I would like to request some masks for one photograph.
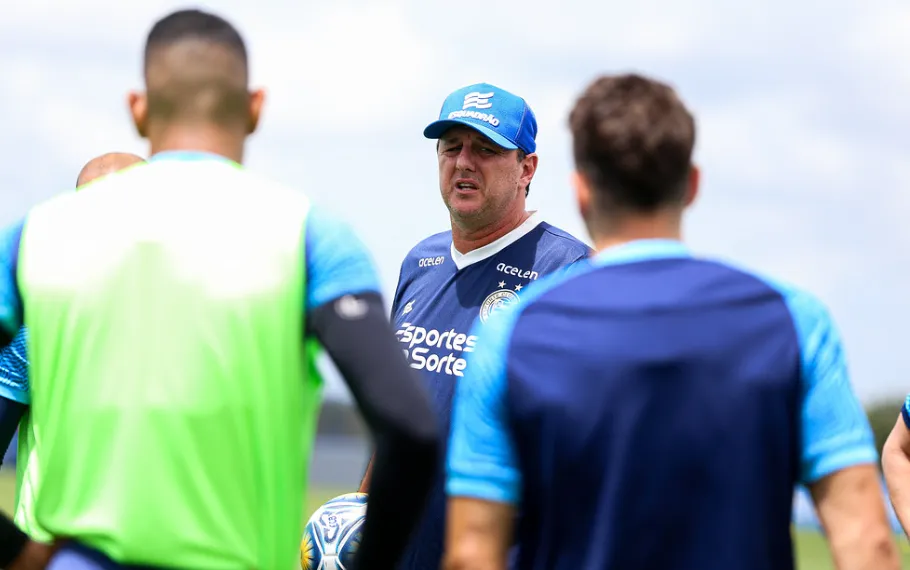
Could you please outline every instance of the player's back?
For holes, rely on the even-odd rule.
[[[578,569],[699,569],[782,570],[792,567],[790,524],[792,493],[800,468],[801,341],[788,296],[754,276],[723,265],[680,256],[598,266],[597,262],[542,292],[519,311],[508,348],[507,402],[522,478],[519,568]]]
[[[293,560],[300,527],[306,461],[315,422],[318,378],[309,377],[303,349],[305,225],[309,206],[305,196],[255,177],[226,160],[156,160],[98,183],[90,189],[50,201],[30,212],[22,232],[18,271],[30,343],[33,420],[42,439],[40,458],[43,480],[36,507],[38,521],[54,535],[74,537],[118,560],[152,565],[206,568],[281,568]]]

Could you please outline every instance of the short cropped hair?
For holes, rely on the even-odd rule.
[[[686,194],[696,134],[694,119],[672,88],[664,83],[634,74],[601,76],[586,88],[570,113],[569,124],[573,138],[573,153],[576,170],[594,187],[596,205],[602,209],[646,213],[682,203]]]
[[[230,23],[218,16],[197,10],[183,10],[171,14],[157,22],[149,33],[145,50],[145,77],[147,90],[149,118],[165,121],[203,121],[215,124],[230,124],[247,123],[249,115],[249,71],[247,50],[240,34]]]
[[[245,43],[240,34],[234,26],[224,19],[216,15],[195,9],[188,9],[174,12],[156,22],[148,34],[145,49],[145,60],[147,65],[156,48],[172,45],[181,41],[194,39],[224,46],[230,49],[236,57],[240,58],[244,65],[248,65],[248,56]]]

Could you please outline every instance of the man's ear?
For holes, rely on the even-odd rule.
[[[700,180],[701,176],[699,167],[697,165],[693,164],[690,169],[687,185],[686,193],[684,197],[684,207],[690,207],[699,195],[700,185]]]
[[[147,138],[148,104],[147,96],[144,92],[136,91],[132,91],[128,93],[127,100],[131,117],[135,128],[140,137]]]
[[[265,91],[262,89],[256,89],[250,93],[250,106],[249,113],[248,134],[253,134],[258,127],[261,117],[262,110],[265,100]]]
[[[590,185],[585,176],[576,170],[570,174],[570,183],[575,191],[577,206],[579,213],[586,222],[591,214],[592,204],[592,197]]]

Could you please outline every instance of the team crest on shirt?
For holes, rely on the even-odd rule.
[[[504,307],[521,301],[516,291],[520,291],[522,287],[519,283],[514,290],[505,288],[505,282],[498,282],[499,288],[486,297],[481,306],[479,315],[481,322],[486,322],[490,315]]]

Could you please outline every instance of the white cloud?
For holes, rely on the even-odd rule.
[[[266,87],[269,103],[263,120],[282,129],[306,128],[312,131],[343,131],[362,134],[386,128],[428,108],[426,102],[437,74],[436,57],[432,43],[420,38],[403,2],[387,0],[365,4],[331,3],[308,7],[288,5],[282,8],[280,17],[261,10],[259,5],[245,5],[239,2],[211,2],[212,9],[232,21],[247,39],[254,82]],[[134,6],[98,1],[74,4],[47,0],[33,4],[17,4],[11,13],[0,20],[0,33],[15,37],[24,29],[41,29],[59,49],[88,38],[108,45],[121,62],[127,53],[134,66],[128,76],[109,78],[102,85],[120,82],[122,90],[136,84],[144,39],[153,21],[183,4],[166,0]],[[55,17],[48,19],[44,11],[53,5]],[[76,62],[76,66],[97,65],[101,62]],[[47,67],[53,62],[29,62]]]
[[[817,191],[829,194],[832,189],[844,189],[859,178],[862,170],[860,147],[864,144],[834,127],[831,116],[825,117],[826,99],[823,91],[794,91],[779,88],[769,92],[757,92],[716,105],[694,110],[700,130],[698,156],[702,164],[727,176],[746,179],[750,185],[780,185],[782,173],[795,182],[811,181],[802,191]]]
[[[897,63],[906,63],[906,57],[910,50],[910,5],[901,0],[877,0],[865,4],[862,11],[857,14],[857,18],[851,29],[851,33],[843,44],[847,51],[869,58],[867,63],[877,63],[887,70],[890,74],[910,80],[910,68],[906,65],[893,65]]]
[[[910,128],[910,107],[906,104],[910,93],[910,67],[907,63],[907,58],[910,53],[910,4],[902,0],[877,0],[862,3],[844,38],[832,46],[845,65],[856,72],[847,78],[848,86],[863,93],[870,102],[865,105],[874,106],[877,114],[891,114],[890,122],[895,128],[895,134],[899,131],[906,133]],[[866,108],[861,108],[857,112],[867,113]]]
[[[36,65],[25,56],[0,59],[0,71],[5,77],[16,78],[5,84],[9,96],[18,102],[17,109],[29,118],[28,127],[47,142],[42,152],[55,154],[56,158],[74,169],[93,156],[114,150],[144,154],[144,146],[132,130],[127,111],[126,90],[106,89],[104,98],[83,87],[61,89],[59,85],[102,86],[112,83],[104,67],[92,64],[73,68],[55,69],[47,65]]]
[[[258,39],[254,71],[272,92],[272,109],[281,121],[313,129],[336,132],[340,130],[363,135],[390,128],[415,113],[422,122],[424,112],[436,106],[427,104],[435,74],[433,45],[416,35],[403,6],[399,3],[375,2],[354,9],[350,4],[324,4],[294,35],[266,36]]]
[[[576,56],[583,52],[589,55],[606,57],[611,59],[631,56],[639,58],[685,57],[703,43],[701,39],[706,27],[707,1],[664,2],[655,0],[618,4],[593,2],[552,2],[547,0],[493,2],[486,4],[482,18],[472,18],[469,26],[465,26],[458,32],[479,41],[481,50],[485,47],[481,38],[501,38],[503,44],[516,47],[507,52],[507,57],[520,58],[523,52],[518,46],[532,47],[535,52],[554,50]],[[453,14],[454,22],[465,21]]]

